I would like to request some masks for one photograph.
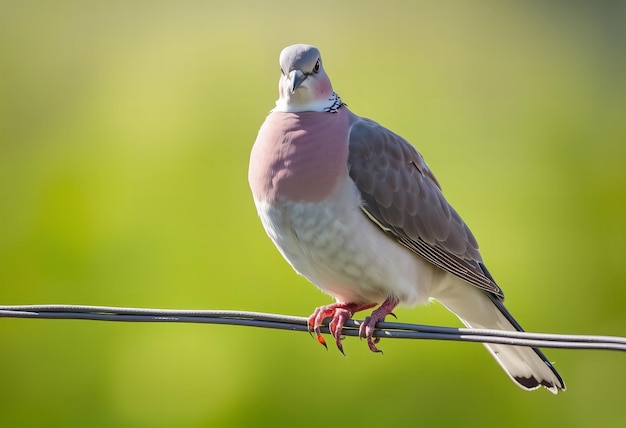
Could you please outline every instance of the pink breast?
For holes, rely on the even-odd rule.
[[[316,202],[327,198],[339,181],[347,178],[348,138],[349,125],[347,108],[343,107],[337,113],[315,112],[288,113],[284,112],[273,112],[269,114],[259,132],[251,154],[249,170],[249,182],[255,199],[270,202],[282,197],[292,200]]]

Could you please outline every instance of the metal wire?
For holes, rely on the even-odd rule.
[[[218,310],[179,310],[73,305],[21,305],[19,306],[0,306],[0,318],[71,319],[123,322],[167,322],[216,324],[257,327],[298,331],[308,331],[307,318],[255,312]],[[378,322],[374,337],[409,339],[449,340],[456,341],[490,343],[549,348],[586,349],[626,351],[626,338],[611,336],[549,334],[480,329],[456,328],[390,322]],[[358,336],[359,320],[348,320],[343,331],[344,336]],[[328,327],[324,326],[321,332],[328,333]]]

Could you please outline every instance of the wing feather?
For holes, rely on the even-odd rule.
[[[433,264],[475,286],[489,292],[503,300],[503,293],[483,265],[476,240],[457,212],[448,204],[441,191],[440,185],[417,150],[401,137],[373,121],[351,114],[349,169],[349,174],[360,190],[363,202],[362,211],[386,233],[402,245]]]

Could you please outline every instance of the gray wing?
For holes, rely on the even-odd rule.
[[[503,300],[503,293],[483,264],[475,238],[456,211],[449,205],[442,193],[438,182],[416,149],[401,137],[373,121],[352,115],[349,142],[349,174],[361,192],[363,202],[362,211],[386,233],[410,250],[442,269],[477,287],[489,292]]]

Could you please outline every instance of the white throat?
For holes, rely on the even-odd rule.
[[[281,97],[276,101],[276,105],[272,112],[303,112],[307,111],[335,113],[343,104],[340,98],[334,91],[329,98],[325,100],[317,100],[306,103],[299,103],[294,99],[286,97]]]

